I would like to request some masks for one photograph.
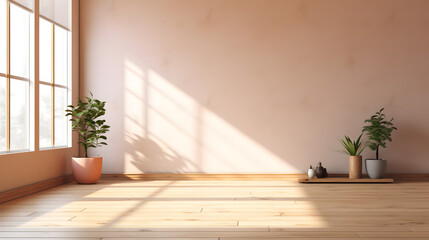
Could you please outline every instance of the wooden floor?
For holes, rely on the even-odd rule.
[[[429,239],[429,182],[401,182],[390,184],[298,184],[294,178],[290,180],[254,181],[204,181],[200,180],[184,181],[175,180],[161,181],[101,180],[98,185],[77,185],[73,183],[64,185],[0,205],[0,239],[117,239],[196,240],[203,239],[207,240],[298,239],[302,240],[319,239],[409,239],[414,238]]]

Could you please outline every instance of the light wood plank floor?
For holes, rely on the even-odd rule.
[[[297,184],[295,179],[266,181],[154,181],[108,180],[104,179],[95,185],[77,185],[73,183],[64,185],[0,205],[0,239],[100,239],[109,240],[120,239],[193,240],[286,239],[348,239],[408,239],[412,238],[429,239],[429,182],[402,182],[391,184]]]

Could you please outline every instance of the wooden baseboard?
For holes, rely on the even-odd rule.
[[[301,173],[303,174],[214,174],[192,173],[144,173],[140,174],[102,174],[101,179],[118,180],[145,180],[149,181],[162,180],[228,180],[294,180],[301,178],[306,178],[307,174]],[[392,178],[396,180],[407,181],[429,181],[429,174],[387,174],[385,178]],[[331,174],[328,176],[335,177],[348,177],[348,174]],[[365,174],[364,177],[368,177]]]
[[[101,179],[112,179],[135,180],[273,180],[290,179],[301,178],[305,176],[304,174],[215,174],[193,173],[144,173],[140,174],[102,174]]]
[[[0,203],[2,203],[22,197],[41,191],[57,186],[63,184],[73,181],[74,179],[72,175],[67,175],[63,176],[50,179],[36,183],[6,191],[2,192],[0,192]]]

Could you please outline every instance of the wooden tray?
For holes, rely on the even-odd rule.
[[[304,178],[298,179],[299,184],[300,183],[392,183],[395,181],[391,178],[377,179],[364,178],[358,179],[351,179],[344,177],[329,177],[327,178],[314,178],[312,179],[308,178]]]

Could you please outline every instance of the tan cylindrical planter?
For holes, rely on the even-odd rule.
[[[102,157],[86,158],[79,158],[73,157],[72,160],[72,169],[75,180],[79,183],[84,184],[89,184],[96,183],[99,179],[101,174],[102,168]]]
[[[362,156],[349,156],[349,178],[352,179],[358,179],[362,178]]]

